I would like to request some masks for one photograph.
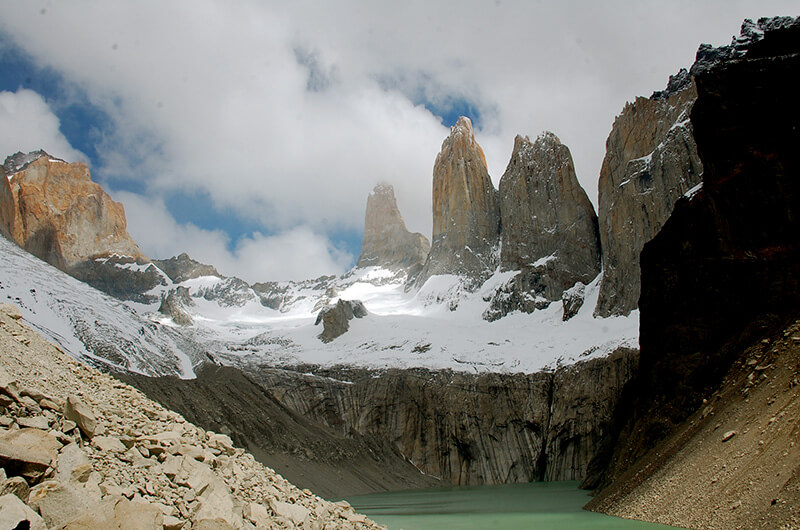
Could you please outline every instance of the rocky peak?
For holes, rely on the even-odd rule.
[[[597,217],[587,195],[578,182],[569,149],[552,132],[544,132],[533,142],[527,137],[517,136],[510,162],[500,182],[500,207],[502,228],[501,267],[506,270],[520,270],[519,274],[500,287],[494,295],[484,318],[495,321],[509,312],[519,310],[527,312],[547,307],[551,301],[560,300],[564,291],[579,282],[588,283],[600,272],[600,252]]]
[[[174,283],[180,283],[187,280],[205,276],[210,276],[223,277],[213,266],[204,264],[192,259],[186,252],[177,256],[164,260],[152,260]]]
[[[124,207],[110,198],[98,183],[92,182],[88,167],[82,163],[69,163],[50,157],[41,150],[26,155],[16,154],[6,159],[3,171],[14,171],[9,178],[0,183],[0,228],[21,246],[38,257],[66,271],[82,262],[96,257],[117,254],[135,258],[146,258],[126,230]]]
[[[496,267],[495,249],[499,241],[500,218],[497,194],[488,173],[485,156],[475,137],[471,121],[463,116],[451,129],[450,134],[444,141],[435,162],[433,173],[433,239],[430,253],[418,281],[419,286],[434,274],[459,274],[471,279],[474,287]]]
[[[640,289],[639,255],[644,244],[655,236],[671,213],[675,202],[700,181],[703,169],[696,148],[689,116],[697,94],[694,80],[685,85],[686,74],[682,72],[671,78],[666,90],[649,98],[638,97],[633,103],[628,103],[615,121],[606,143],[606,153],[601,169],[598,187],[599,195],[598,215],[603,254],[603,277],[595,314],[602,317],[629,313],[637,307]]]
[[[64,161],[51,156],[42,149],[28,153],[18,152],[7,157],[2,167],[4,174],[9,178],[14,174],[25,168],[27,165],[41,157],[46,157],[53,160]]]
[[[356,267],[378,266],[390,269],[405,269],[411,272],[420,270],[430,249],[430,243],[422,234],[409,232],[397,206],[393,186],[381,182],[374,189],[367,199],[364,237],[360,255]]]

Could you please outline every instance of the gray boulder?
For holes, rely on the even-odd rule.
[[[575,316],[583,305],[585,297],[585,285],[578,281],[573,287],[565,291],[562,296],[563,313],[562,320],[566,321]]]
[[[317,337],[323,342],[328,343],[345,333],[349,328],[349,321],[355,318],[361,318],[369,314],[362,302],[358,300],[350,301],[340,299],[336,304],[325,307],[318,314],[315,325],[323,324],[323,332]]]

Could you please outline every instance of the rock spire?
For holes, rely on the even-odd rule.
[[[398,208],[393,187],[385,182],[377,185],[369,195],[366,208],[364,237],[360,254],[356,266],[361,267],[377,266],[393,270],[406,269],[411,274],[420,270],[424,263],[430,249],[430,243],[422,234],[409,232]]]
[[[438,274],[459,274],[470,280],[474,287],[497,267],[496,251],[500,232],[500,215],[497,194],[488,173],[485,156],[474,135],[472,124],[469,118],[461,117],[451,129],[450,134],[444,141],[435,162],[433,173],[433,237],[430,253],[417,284],[422,285],[429,277]]]

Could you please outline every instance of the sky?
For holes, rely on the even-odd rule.
[[[0,0],[0,159],[15,152],[43,148],[54,156],[89,163],[93,178],[125,206],[130,233],[149,257],[164,258],[182,253],[249,281],[303,279],[348,271],[359,254],[367,195],[379,181],[392,184],[408,228],[430,237],[432,172],[435,157],[459,114],[471,117],[496,186],[503,174],[517,134],[533,138],[546,129],[554,132],[571,150],[579,180],[596,206],[598,178],[608,132],[626,102],[664,88],[670,74],[691,66],[699,43],[728,44],[744,18],[796,14],[796,1],[765,0],[623,1],[364,1],[173,0],[114,1]]]

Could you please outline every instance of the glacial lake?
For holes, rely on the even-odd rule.
[[[582,510],[583,506],[591,499],[589,492],[579,489],[577,482],[539,482],[535,483],[473,487],[457,487],[428,490],[417,490],[372,494],[346,498],[353,508],[392,530],[466,529],[513,530],[529,528],[540,530],[593,530],[597,529],[642,530],[668,529],[673,527],[618,518]]]

